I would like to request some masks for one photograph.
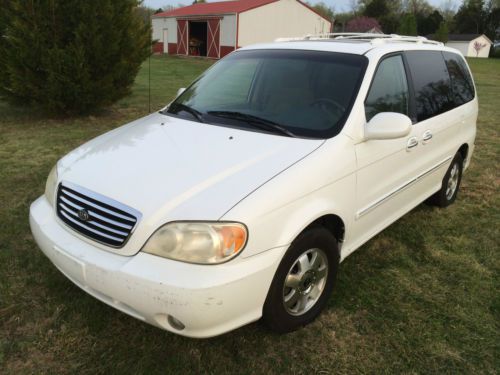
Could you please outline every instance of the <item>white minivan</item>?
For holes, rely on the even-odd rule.
[[[45,193],[30,206],[30,223],[34,238],[44,253],[67,278],[96,298],[136,318],[175,333],[196,338],[216,336],[261,318],[272,330],[289,332],[314,320],[323,309],[334,286],[340,262],[361,245],[426,199],[443,208],[455,201],[463,171],[468,166],[474,146],[478,105],[471,73],[460,52],[420,37],[402,37],[393,35],[331,34],[240,48],[212,66],[162,110],[97,137],[61,158],[48,176]]]

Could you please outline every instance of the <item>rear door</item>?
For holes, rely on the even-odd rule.
[[[455,111],[455,101],[449,73],[443,55],[442,51],[407,51],[405,54],[407,59],[415,95],[415,108],[418,132],[416,136],[419,140],[421,151],[420,156],[423,169],[419,176],[419,183],[430,195],[439,189],[445,173],[454,155],[460,146],[460,124],[462,120],[460,111]]]

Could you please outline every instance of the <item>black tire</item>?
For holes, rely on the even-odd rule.
[[[435,206],[443,208],[448,206],[452,204],[456,199],[460,186],[462,176],[463,166],[463,160],[461,154],[457,153],[453,159],[443,179],[441,189],[429,198],[429,203]],[[452,177],[452,172],[456,165],[458,175],[455,187],[452,194],[448,191],[450,181]]]
[[[274,277],[263,308],[263,321],[271,330],[281,333],[291,332],[311,322],[318,316],[325,306],[332,291],[335,283],[339,265],[340,256],[336,239],[328,230],[322,227],[314,227],[302,233],[291,245],[281,262]],[[300,285],[297,289],[285,287],[285,281],[290,272],[294,272],[291,266],[300,268],[299,258],[305,254],[312,263],[316,256],[320,256],[321,266],[317,268],[318,272],[311,268],[308,272],[314,273],[311,284],[307,276],[303,276]],[[285,294],[287,290],[297,293],[298,288],[304,289],[306,285],[319,288],[312,294],[319,297],[307,297],[308,303],[312,305],[300,315],[298,311],[295,315],[289,311],[290,307],[285,307]],[[301,301],[307,293],[308,289],[300,291]],[[324,272],[324,267],[328,268],[325,276],[320,280],[320,273]],[[299,272],[296,279],[300,279]],[[322,292],[318,291],[322,285]]]

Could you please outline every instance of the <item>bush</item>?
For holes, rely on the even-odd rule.
[[[135,10],[140,3],[136,0],[37,0],[33,1],[11,0],[1,5],[5,16],[0,18],[0,59],[0,95],[10,102],[26,105],[37,105],[51,112],[64,113],[78,113],[92,111],[109,105],[128,94],[142,62],[146,59],[150,52],[151,38],[151,25],[142,21]]]

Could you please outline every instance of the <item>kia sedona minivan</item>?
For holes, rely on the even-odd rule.
[[[335,284],[340,262],[360,246],[426,199],[443,208],[454,202],[474,148],[478,102],[470,70],[460,52],[424,38],[357,34],[328,34],[241,48],[213,65],[164,109],[97,137],[60,159],[48,176],[45,193],[30,206],[31,232],[42,251],[65,276],[95,298],[140,320],[181,335],[202,338],[221,334],[261,318],[273,330],[287,333],[314,320],[324,308]]]

